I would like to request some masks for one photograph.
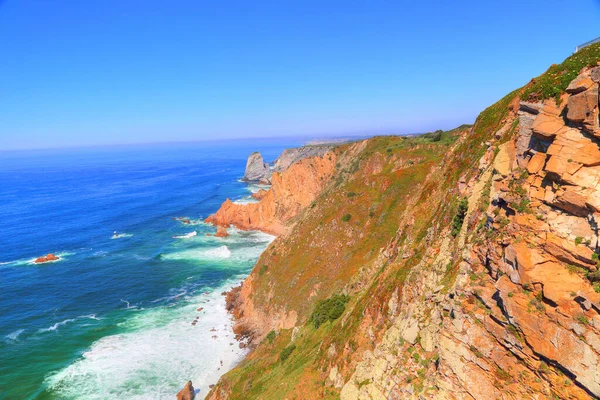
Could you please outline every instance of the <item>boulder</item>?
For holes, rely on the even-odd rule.
[[[262,179],[270,177],[270,169],[268,164],[264,162],[262,155],[258,152],[254,152],[249,156],[247,161],[246,168],[244,176],[241,180],[248,181],[258,181]]]
[[[545,164],[546,160],[546,155],[547,154],[539,152],[541,153],[537,153],[532,157],[527,165],[527,169],[530,174],[535,174],[541,171]]]
[[[512,165],[515,159],[515,147],[513,141],[508,141],[498,146],[499,150],[493,163],[494,169],[501,176],[505,177],[509,174],[512,169]]]
[[[34,260],[34,263],[43,263],[55,261],[58,261],[60,258],[51,253],[50,253],[45,256],[43,256],[39,257]]]
[[[567,109],[568,111],[566,117],[571,121],[577,123],[582,123],[585,130],[589,132],[595,132],[598,128],[598,84],[593,82],[593,85],[586,90],[570,96],[568,100]]]
[[[598,83],[600,82],[600,67],[595,67],[590,70],[590,77],[593,82]]]
[[[584,74],[580,75],[571,82],[566,89],[566,92],[570,94],[576,94],[585,91],[589,89],[593,86],[595,82],[589,77]]]
[[[228,237],[229,235],[226,229],[227,228],[225,228],[221,226],[217,226],[217,231],[215,235],[213,236],[218,237]]]
[[[195,391],[191,381],[188,381],[182,390],[178,393],[177,394],[177,400],[191,400],[195,399]]]
[[[584,217],[588,215],[590,211],[587,207],[586,201],[586,197],[581,195],[574,190],[569,190],[563,191],[554,198],[554,202],[552,204],[556,207],[566,211],[573,215]]]
[[[564,122],[562,119],[556,116],[543,113],[541,113],[534,119],[532,127],[533,134],[543,139],[552,139],[560,132],[566,129]]]

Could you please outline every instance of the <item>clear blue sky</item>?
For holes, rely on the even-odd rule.
[[[575,45],[600,36],[600,4],[592,0],[468,1],[426,0],[416,1],[288,1],[116,0],[0,0],[0,149],[59,147],[86,145],[296,135],[319,136],[394,132],[398,133],[421,132],[473,122],[478,112],[572,53]]]

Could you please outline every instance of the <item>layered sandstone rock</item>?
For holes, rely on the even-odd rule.
[[[336,160],[336,154],[331,151],[321,156],[303,159],[291,165],[288,169],[281,173],[275,172],[271,178],[272,186],[263,196],[258,203],[238,204],[226,200],[218,211],[206,219],[206,222],[225,227],[233,225],[240,229],[247,230],[260,230],[277,235],[284,233],[286,229],[286,224],[304,208],[311,204],[329,182],[334,171]]]

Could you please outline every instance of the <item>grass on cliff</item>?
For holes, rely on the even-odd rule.
[[[561,94],[564,93],[570,82],[577,77],[582,68],[596,66],[600,57],[600,43],[596,43],[582,49],[568,58],[560,64],[554,64],[543,74],[536,78],[526,85],[520,99],[527,101],[538,101],[553,98],[559,103]]]
[[[219,386],[230,388],[230,400],[263,399],[275,400],[280,399],[298,399],[315,398],[331,400],[340,398],[336,389],[326,387],[324,383],[327,375],[317,368],[316,361],[320,346],[326,336],[331,334],[334,325],[327,323],[318,330],[310,329],[303,329],[295,341],[291,343],[291,330],[281,330],[272,343],[265,341],[234,369],[228,372],[222,379]]]

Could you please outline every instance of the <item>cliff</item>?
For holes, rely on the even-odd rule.
[[[302,159],[288,167],[285,171],[272,173],[271,182],[271,187],[268,191],[261,193],[259,203],[237,204],[227,200],[216,213],[207,218],[206,222],[225,227],[232,225],[244,230],[260,230],[277,235],[284,233],[286,229],[286,224],[303,209],[310,205],[320,193],[324,187],[331,179],[334,169],[337,156],[335,152],[329,151],[320,156]]]
[[[228,306],[237,319],[236,333],[249,338],[253,349],[246,359],[223,377],[207,397],[211,399],[289,398],[306,399],[588,399],[600,397],[600,279],[597,223],[600,210],[600,132],[598,124],[598,99],[600,44],[587,47],[482,112],[473,127],[411,138],[379,137],[337,147],[329,178],[315,190],[313,200],[295,208],[295,217],[279,221],[285,230],[265,251],[242,286],[228,295]]]
[[[297,148],[291,148],[285,149],[279,157],[274,161],[273,171],[282,172],[288,169],[292,164],[305,158],[316,157],[320,157],[332,150],[334,146],[324,144],[322,145],[308,145]]]

